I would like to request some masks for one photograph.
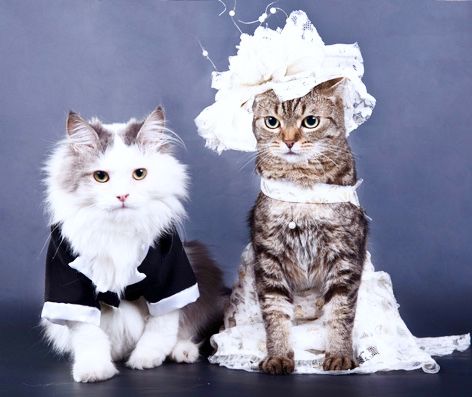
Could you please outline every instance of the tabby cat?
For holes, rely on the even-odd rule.
[[[329,312],[328,337],[323,366],[323,370],[347,370],[357,366],[353,356],[352,331],[355,316],[357,296],[366,250],[366,241],[368,226],[364,212],[361,208],[351,203],[309,204],[275,200],[261,192],[250,215],[251,239],[255,254],[255,267],[256,287],[266,332],[267,356],[260,364],[262,371],[272,374],[288,374],[294,371],[294,354],[289,342],[290,329],[293,316],[293,295],[307,290],[317,290],[321,299],[314,303]],[[255,169],[261,177],[270,180],[288,181],[300,187],[311,187],[317,183],[337,185],[353,185],[357,182],[354,159],[346,139],[342,95],[345,80],[341,78],[328,81],[317,86],[303,97],[281,103],[272,90],[256,96],[253,107],[253,131],[256,137],[258,151]]]

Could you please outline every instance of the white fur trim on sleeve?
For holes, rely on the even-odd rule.
[[[66,321],[77,321],[89,323],[99,326],[100,324],[100,310],[94,307],[74,304],[52,302],[48,301],[44,303],[41,317],[57,324],[62,324]]]
[[[158,316],[163,315],[177,309],[179,309],[195,301],[200,297],[198,285],[197,283],[192,286],[177,293],[169,297],[165,298],[158,302],[152,303],[148,302],[149,313],[153,316]]]

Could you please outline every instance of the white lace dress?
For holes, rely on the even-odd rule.
[[[470,346],[470,334],[432,338],[417,338],[412,335],[399,315],[398,305],[394,296],[390,277],[386,272],[375,271],[368,253],[366,260],[359,291],[357,309],[353,332],[353,347],[359,366],[353,370],[327,372],[322,369],[326,337],[326,320],[322,308],[317,307],[316,302],[317,298],[314,294],[294,297],[295,317],[291,331],[291,344],[294,350],[295,364],[295,372],[300,374],[321,373],[337,374],[356,373],[372,373],[377,371],[422,369],[426,373],[435,373],[439,371],[439,366],[431,356],[451,354],[454,350],[464,351]],[[209,359],[210,363],[218,364],[229,368],[250,371],[258,371],[258,364],[266,356],[265,335],[259,304],[255,292],[252,248],[250,243],[243,252],[238,281],[233,290],[229,304],[225,313],[224,329],[212,337],[211,342],[216,351]]]

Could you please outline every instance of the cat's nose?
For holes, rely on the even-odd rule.
[[[126,194],[124,195],[120,195],[116,196],[118,200],[124,203],[125,202],[129,195],[130,194]]]
[[[294,146],[295,142],[295,140],[284,140],[284,142],[289,149],[290,149]]]

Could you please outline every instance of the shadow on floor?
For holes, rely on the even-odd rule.
[[[41,339],[40,329],[32,324],[27,324],[16,320],[17,315],[2,316],[0,356],[0,396],[16,397],[27,396],[88,396],[92,397],[151,396],[231,397],[236,396],[293,397],[307,396],[384,397],[398,396],[407,397],[438,396],[467,397],[472,395],[472,355],[470,349],[462,353],[455,353],[437,360],[441,366],[441,373],[432,375],[417,371],[408,372],[400,371],[367,375],[340,376],[312,375],[294,375],[282,377],[274,377],[262,374],[231,370],[208,364],[203,357],[199,363],[191,365],[167,363],[156,369],[141,371],[130,370],[119,364],[120,374],[111,380],[96,384],[78,384],[72,381],[70,373],[70,363],[55,356]]]

